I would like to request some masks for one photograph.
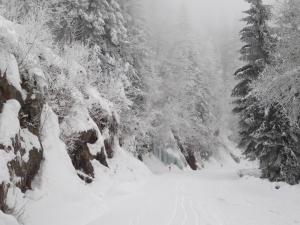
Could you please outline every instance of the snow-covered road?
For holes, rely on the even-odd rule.
[[[300,186],[290,186],[286,184],[280,184],[280,189],[276,189],[275,185],[266,181],[251,177],[247,177],[239,178],[234,170],[213,169],[200,171],[195,173],[191,172],[182,172],[159,175],[150,178],[138,185],[134,184],[127,184],[121,185],[110,192],[104,202],[107,203],[104,213],[97,219],[87,225],[291,225],[300,224]]]

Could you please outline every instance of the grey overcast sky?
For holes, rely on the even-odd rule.
[[[242,11],[247,9],[248,4],[243,0],[143,0],[147,2],[146,12],[150,19],[159,20],[161,26],[165,23],[172,22],[172,20],[177,20],[180,14],[183,9],[181,8],[186,8],[187,16],[190,21],[190,23],[194,28],[199,27],[209,27],[220,28],[220,27],[239,23],[239,20],[242,16]]]

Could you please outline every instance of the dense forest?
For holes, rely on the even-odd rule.
[[[0,225],[13,225],[17,224],[34,225],[40,223],[40,218],[32,216],[40,209],[45,218],[51,218],[51,213],[45,215],[44,208],[54,208],[60,196],[78,196],[78,202],[91,202],[96,201],[87,188],[103,191],[104,183],[113,186],[114,182],[129,179],[137,180],[150,174],[149,169],[157,168],[199,171],[216,162],[223,167],[222,159],[228,157],[236,164],[246,162],[258,162],[259,178],[275,182],[283,182],[293,185],[300,183],[300,67],[300,0],[286,0],[268,3],[262,0],[246,0],[241,22],[231,26],[230,21],[239,19],[240,13],[226,22],[219,20],[205,22],[205,11],[211,10],[220,15],[227,4],[214,2],[211,6],[193,14],[196,6],[189,7],[184,1],[176,0],[174,5],[167,0],[0,0],[0,212]],[[90,216],[99,209],[97,201],[92,209],[86,206]],[[213,4],[221,4],[220,10],[216,10]],[[62,223],[64,215],[56,219]],[[45,194],[40,198],[37,190]],[[4,215],[12,215],[18,221]]]

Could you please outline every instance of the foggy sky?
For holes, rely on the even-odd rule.
[[[186,16],[190,26],[194,32],[201,34],[202,37],[207,37],[216,35],[227,30],[229,36],[231,31],[234,39],[239,36],[238,31],[244,24],[239,20],[244,16],[242,12],[249,8],[249,4],[244,0],[142,0],[146,3],[145,8],[145,14],[153,29],[161,30],[167,32],[168,29],[172,29],[172,25],[178,23],[184,11],[186,11]],[[275,0],[264,0],[265,3],[269,3]]]
[[[242,18],[242,11],[246,9],[248,5],[245,1],[241,0],[144,0],[147,2],[146,11],[149,20],[153,20],[154,26],[163,26],[167,27],[179,20],[183,12],[181,11],[186,11],[186,15],[190,25],[195,31],[200,31],[207,30],[204,32],[209,32],[214,30],[221,29],[228,26],[238,26],[240,23],[240,18]]]

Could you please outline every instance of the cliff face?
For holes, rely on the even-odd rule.
[[[56,126],[58,130],[52,134],[59,148],[66,152],[73,167],[79,177],[87,183],[91,183],[95,178],[95,165],[110,166],[108,160],[114,158],[115,152],[119,147],[118,124],[116,113],[112,109],[111,103],[103,98],[97,90],[89,86],[83,87],[84,91],[74,88],[77,96],[71,96],[71,102],[61,115],[58,110],[52,109],[51,94],[48,88],[53,68],[63,71],[67,74],[74,73],[84,73],[84,68],[72,61],[72,68],[66,68],[63,59],[38,43],[33,51],[25,52],[23,45],[27,45],[22,39],[22,35],[14,24],[0,17],[0,41],[1,45],[0,56],[0,167],[1,171],[0,182],[0,211],[16,215],[17,196],[11,193],[17,192],[20,197],[29,190],[34,189],[32,184],[39,174],[39,179],[43,179],[44,160],[48,160],[44,153],[52,148],[46,140],[51,139],[50,131],[45,131],[46,127]],[[57,120],[49,121],[50,117],[54,117],[55,113],[59,114],[59,124]],[[60,143],[59,137],[63,140],[65,146]],[[45,70],[50,77],[45,77]]]
[[[0,141],[1,165],[7,174],[0,179],[0,209],[5,212],[9,212],[12,210],[10,206],[6,204],[6,196],[9,188],[13,187],[17,187],[24,193],[31,188],[31,183],[39,170],[43,155],[43,149],[41,144],[39,131],[40,127],[40,119],[41,113],[44,103],[44,101],[37,87],[29,86],[26,79],[21,80],[21,76],[18,69],[18,64],[15,56],[11,53],[2,49],[0,58],[1,62],[0,95]]]

